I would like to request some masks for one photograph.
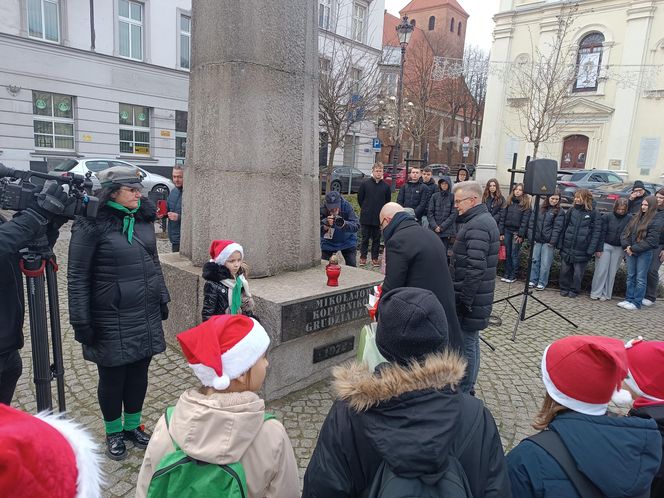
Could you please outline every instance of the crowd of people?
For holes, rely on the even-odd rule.
[[[618,202],[612,214],[599,216],[585,190],[578,190],[572,210],[561,210],[558,192],[547,199],[535,224],[530,199],[519,184],[504,202],[496,179],[483,187],[460,171],[456,183],[447,177],[433,183],[425,167],[423,181],[412,171],[399,203],[390,202],[382,182],[382,165],[376,163],[362,195],[360,219],[340,193],[329,191],[321,208],[321,246],[325,258],[340,250],[347,264],[355,266],[356,232],[363,230],[360,264],[366,264],[370,240],[373,266],[378,262],[377,240],[384,239],[384,280],[376,312],[375,345],[383,359],[373,370],[360,361],[335,368],[333,386],[337,398],[325,420],[304,478],[303,497],[439,496],[510,497],[661,496],[664,491],[662,456],[664,429],[664,342],[638,339],[627,342],[600,336],[571,336],[553,342],[544,351],[540,370],[546,394],[533,426],[538,432],[504,455],[499,431],[489,409],[473,394],[480,366],[479,333],[489,325],[501,242],[506,247],[506,281],[517,277],[520,245],[527,239],[538,245],[538,267],[529,279],[532,286],[546,288],[552,248],[558,248],[564,261],[566,295],[576,294],[587,260],[609,254],[594,297],[604,298],[615,262],[605,244],[624,248],[629,272],[636,275],[624,305],[642,306],[656,245],[661,243],[664,191],[626,205]],[[85,359],[97,365],[99,405],[106,433],[106,455],[115,461],[127,458],[129,445],[145,451],[135,496],[208,496],[223,488],[228,496],[293,497],[301,495],[296,459],[285,427],[268,412],[258,394],[266,377],[270,336],[256,315],[242,245],[232,240],[211,240],[209,262],[202,268],[205,281],[201,324],[176,335],[184,357],[199,383],[182,394],[174,406],[165,407],[151,435],[141,422],[151,359],[166,349],[162,321],[168,319],[169,294],[161,271],[155,236],[156,205],[141,195],[141,178],[133,168],[113,167],[100,173],[100,209],[96,219],[77,218],[72,228],[68,265],[69,318]],[[21,490],[16,496],[98,497],[101,481],[87,432],[0,405],[0,490]],[[0,250],[13,276],[10,283],[22,294],[17,252],[31,237],[44,232],[54,244],[67,197],[59,186],[48,185],[29,209],[0,224]],[[22,345],[22,332],[5,324],[0,329],[0,401],[9,405],[18,377],[13,356]],[[608,413],[609,402],[633,406],[627,417]],[[18,319],[24,312],[22,299],[2,303]],[[180,222],[180,205],[169,204],[167,216],[171,222]]]

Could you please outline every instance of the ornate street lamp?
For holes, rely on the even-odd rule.
[[[401,56],[397,103],[397,122],[395,152],[393,159],[392,184],[392,191],[396,186],[396,169],[400,156],[401,115],[403,92],[403,83],[404,73],[405,55],[406,49],[410,40],[414,27],[408,20],[408,16],[404,15],[400,24],[396,28],[397,33],[401,49]]]

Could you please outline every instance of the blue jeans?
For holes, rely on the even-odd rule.
[[[653,251],[649,250],[632,256],[626,255],[627,267],[627,283],[626,300],[634,305],[638,308],[641,308],[643,300],[645,296],[647,284],[647,276],[653,254]]]
[[[466,374],[462,380],[459,387],[460,391],[464,393],[468,393],[473,390],[478,376],[480,364],[480,356],[479,331],[470,331],[462,330],[464,345],[464,356],[467,361],[467,365]]]
[[[514,240],[514,237],[519,233],[505,229],[504,234],[504,243],[506,250],[505,273],[505,278],[516,279],[519,268],[519,264],[520,262],[519,257],[521,245]]]
[[[547,286],[549,277],[550,269],[552,264],[554,253],[554,247],[546,243],[535,243],[533,251],[533,259],[529,282],[533,282],[537,285]]]

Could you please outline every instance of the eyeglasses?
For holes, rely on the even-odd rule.
[[[476,198],[476,196],[471,196],[461,199],[455,199],[454,201],[454,205],[458,205],[462,202],[466,200]]]
[[[121,190],[135,194],[139,193],[142,191],[138,188],[135,188],[123,186],[122,188],[121,186]]]

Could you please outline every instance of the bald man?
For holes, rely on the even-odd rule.
[[[383,293],[399,287],[416,287],[431,290],[437,297],[446,312],[450,347],[461,351],[463,341],[455,307],[455,299],[453,285],[448,266],[445,246],[434,232],[419,225],[412,214],[408,213],[401,205],[391,202],[385,205],[378,216],[385,243],[386,270],[383,285]]]

